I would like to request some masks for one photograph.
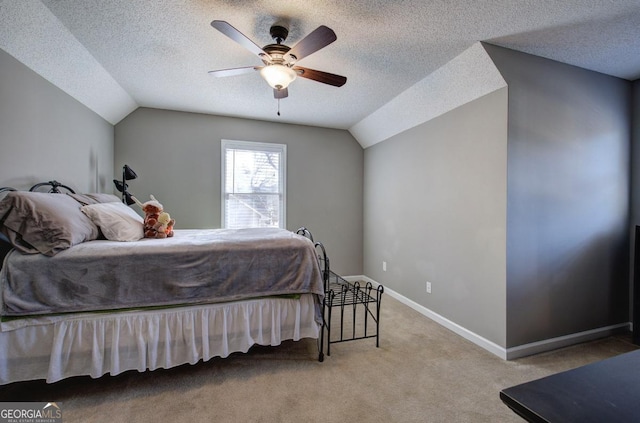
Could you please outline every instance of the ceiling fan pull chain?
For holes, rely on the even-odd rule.
[[[278,105],[277,115],[280,116],[280,99],[277,99]]]

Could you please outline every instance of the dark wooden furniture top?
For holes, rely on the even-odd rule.
[[[597,422],[640,422],[640,350],[638,350],[611,358],[502,390],[499,395],[503,402],[519,415],[529,422],[544,422],[563,423],[578,422],[582,423]]]

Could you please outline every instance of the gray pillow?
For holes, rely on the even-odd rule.
[[[120,197],[112,194],[102,193],[89,193],[83,194],[67,193],[67,195],[73,198],[77,201],[82,205],[86,205],[104,203],[119,202],[121,201]]]
[[[9,239],[15,248],[26,253],[40,253],[51,256],[72,246],[87,241],[97,239],[99,232],[97,226],[80,210],[81,204],[73,198],[63,194],[59,194],[32,192],[11,192],[0,201],[0,229]]]

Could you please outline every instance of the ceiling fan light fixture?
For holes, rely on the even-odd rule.
[[[287,66],[279,64],[271,64],[263,67],[260,72],[265,81],[273,88],[277,90],[281,90],[287,88],[291,82],[292,82],[296,79],[297,73],[291,68]]]

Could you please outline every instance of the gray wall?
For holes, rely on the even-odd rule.
[[[638,189],[640,186],[640,162],[640,80],[635,80],[632,85],[632,97],[633,101],[632,110],[632,163],[631,170],[632,180],[631,184],[634,189],[632,191],[632,215],[631,222],[632,230],[635,231],[635,225],[640,225],[640,194],[638,194]]]
[[[638,193],[640,185],[640,166],[637,164],[640,163],[640,80],[637,80],[632,83],[632,123],[631,134],[632,138],[631,155],[631,216],[630,223],[631,253],[630,280],[633,281],[635,277],[635,272],[640,272],[640,269],[635,269],[633,258],[635,255],[635,242],[640,244],[640,240],[635,240],[635,229],[636,225],[640,225],[640,194]],[[630,287],[630,299],[634,298],[634,287],[633,282]],[[633,299],[630,303],[630,315],[633,319]]]
[[[364,271],[366,275],[421,305],[499,345],[505,345],[506,258],[507,89],[503,88],[365,150],[364,233]],[[432,282],[432,294],[426,294],[426,281]],[[382,270],[382,261],[387,261],[387,272]]]
[[[511,347],[629,321],[628,306],[630,155],[630,84],[626,81],[530,55],[488,45],[486,49],[509,85],[507,264],[507,346]]]
[[[282,143],[287,144],[287,229],[294,230],[301,226],[309,227],[316,239],[323,242],[327,248],[333,268],[338,272],[347,275],[362,274],[362,215],[363,149],[347,131],[171,111],[140,108],[115,126],[115,174],[121,173],[122,165],[127,164],[137,172],[139,178],[130,182],[130,191],[144,202],[152,193],[177,221],[176,228],[217,228],[221,226],[220,207],[220,159],[221,139]]]
[[[55,179],[81,192],[110,191],[113,166],[113,126],[65,93],[35,73],[4,51],[0,49],[0,186],[12,186],[19,189],[27,189],[36,183]]]

